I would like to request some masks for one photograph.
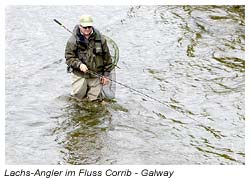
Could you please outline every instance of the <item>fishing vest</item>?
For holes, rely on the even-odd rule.
[[[81,62],[85,64],[88,68],[90,70],[95,72],[102,73],[104,66],[104,61],[103,57],[104,53],[102,44],[103,44],[102,36],[98,30],[94,29],[94,37],[91,37],[90,35],[90,40],[89,38],[88,43],[84,44],[79,43],[79,41],[76,41],[77,47],[77,56]]]

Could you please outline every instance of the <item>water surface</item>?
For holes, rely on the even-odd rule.
[[[245,164],[245,113],[245,92],[245,23],[244,6],[7,6],[6,11],[6,58],[5,62],[6,90],[6,164],[163,164]],[[53,22],[54,17],[63,22],[69,29],[73,29],[81,14],[93,14],[97,28],[117,42],[120,50],[120,58],[116,72],[116,80],[164,102],[167,106],[161,104],[121,86],[116,85],[116,102],[110,102],[106,105],[88,103],[77,101],[69,97],[71,78],[66,72],[66,67],[64,57],[64,48],[70,34]]]

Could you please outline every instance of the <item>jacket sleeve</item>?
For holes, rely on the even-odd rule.
[[[73,41],[72,43],[72,38],[70,38],[66,45],[65,52],[65,54],[66,64],[71,67],[77,69],[79,69],[81,64],[83,63],[79,60],[79,59],[77,55],[77,47],[75,43]]]
[[[103,56],[104,62],[104,76],[109,76],[110,73],[112,69],[112,60],[109,49],[107,43],[106,39],[104,37],[103,46],[103,52],[104,52]]]

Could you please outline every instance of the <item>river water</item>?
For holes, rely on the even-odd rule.
[[[5,72],[6,90],[6,120],[5,137],[6,143],[5,152],[6,164],[159,164],[163,165],[172,164],[245,164],[245,56],[245,23],[244,6],[8,6],[5,11],[6,28]],[[116,80],[136,89],[165,103],[166,106],[121,86],[116,85],[116,101],[104,104],[80,102],[70,98],[71,82],[71,75],[67,74],[64,56],[64,48],[70,34],[52,21],[55,18],[64,23],[68,28],[72,30],[81,14],[93,14],[96,26],[101,32],[110,37],[116,42],[120,50],[120,58],[116,72]]]

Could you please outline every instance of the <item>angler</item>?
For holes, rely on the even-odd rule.
[[[93,27],[93,18],[88,15],[82,15],[80,18],[79,24],[76,25],[72,33],[72,35],[69,39],[66,45],[65,52],[66,64],[71,68],[73,73],[72,78],[72,88],[71,95],[79,99],[87,98],[89,101],[102,100],[103,98],[101,94],[102,86],[106,85],[110,82],[108,77],[112,69],[112,60],[107,43],[105,38],[97,29]],[[97,77],[90,73],[89,71],[97,73],[102,76]]]

